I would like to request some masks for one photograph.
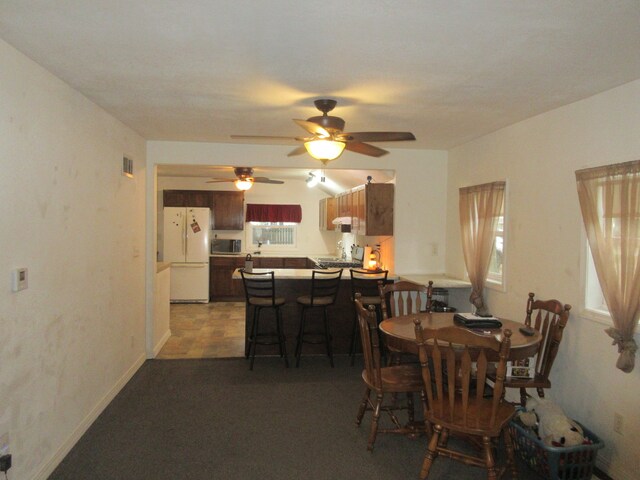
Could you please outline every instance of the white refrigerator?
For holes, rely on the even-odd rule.
[[[164,220],[163,237],[163,259],[167,262],[172,262],[170,273],[170,302],[201,303],[209,303],[209,288],[210,212],[209,208],[173,207],[165,207],[163,213]]]

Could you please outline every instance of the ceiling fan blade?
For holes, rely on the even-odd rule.
[[[416,139],[412,133],[408,132],[350,132],[346,133],[339,134],[339,139],[343,139],[347,141],[368,142],[400,141],[407,141]]]
[[[233,182],[237,179],[213,179],[206,182],[207,183],[220,183],[229,182]]]
[[[306,148],[303,145],[296,148],[290,152],[288,153],[290,154],[286,155],[290,157],[293,156],[301,155],[307,152]]]
[[[325,129],[321,126],[313,122],[305,120],[297,119],[292,120],[301,127],[311,133],[317,136],[324,138],[330,137],[330,133]]]
[[[283,184],[284,182],[285,181],[270,179],[266,177],[254,177],[253,180],[254,183],[275,184]]]
[[[390,152],[385,150],[366,143],[356,142],[346,142],[345,149],[353,152],[362,154],[374,157],[380,157]]]
[[[230,138],[235,139],[243,140],[260,139],[279,140],[283,140],[290,141],[297,139],[293,137],[283,136],[274,136],[252,135],[230,135]]]

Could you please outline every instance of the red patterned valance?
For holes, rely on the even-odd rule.
[[[300,223],[302,219],[302,210],[300,205],[287,205],[265,204],[247,204],[246,217],[246,222],[291,222]]]

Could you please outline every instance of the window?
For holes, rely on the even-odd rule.
[[[502,208],[498,219],[495,238],[487,277],[487,286],[493,286],[501,288],[504,288],[505,244],[505,210],[504,199],[503,201]]]
[[[297,223],[289,222],[248,222],[251,226],[251,243],[256,246],[260,245],[279,246],[296,246]]]

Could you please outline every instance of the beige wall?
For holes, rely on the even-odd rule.
[[[145,141],[74,90],[0,40],[0,162],[0,215],[3,224],[0,230],[0,333],[0,436],[8,432],[13,463],[8,477],[16,479],[45,478],[143,361],[145,332],[144,277],[145,219]],[[29,268],[29,289],[16,293],[10,292],[10,274],[15,267]],[[122,154],[126,153],[134,159],[134,179],[121,176]]]
[[[583,300],[581,254],[586,249],[575,184],[574,170],[586,167],[640,159],[640,80],[590,98],[529,119],[449,151],[448,213],[447,238],[449,246],[447,271],[460,276],[464,269],[459,238],[458,215],[458,187],[496,180],[507,180],[507,287],[505,292],[489,290],[486,297],[492,312],[522,321],[528,292],[533,291],[540,298],[556,298],[573,306],[572,313],[552,376],[553,388],[550,394],[571,416],[584,423],[606,442],[606,448],[599,456],[603,466],[617,480],[636,478],[640,467],[640,415],[638,411],[640,388],[640,359],[634,372],[626,374],[615,368],[617,350],[603,331],[607,326],[588,319],[582,313]],[[623,436],[612,431],[614,411],[624,416]]]

